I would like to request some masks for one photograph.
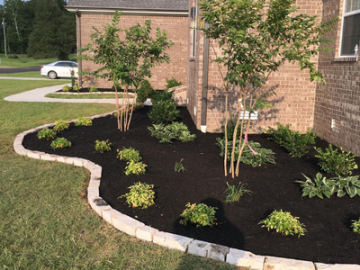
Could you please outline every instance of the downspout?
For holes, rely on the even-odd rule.
[[[76,13],[77,17],[77,28],[78,26],[77,32],[78,36],[77,38],[78,42],[77,47],[77,55],[80,56],[81,56],[81,22],[80,17],[81,19],[81,14],[78,10]],[[82,60],[78,60],[78,72],[81,72],[82,70]],[[80,73],[78,76],[79,86],[82,87],[82,76]]]
[[[208,83],[208,79],[209,59],[209,38],[206,37],[206,34],[204,37],[204,50],[203,71],[202,91],[201,106],[201,131],[206,134],[207,122],[206,123],[207,116],[207,103]],[[209,28],[209,24],[205,22],[205,28],[207,29]]]

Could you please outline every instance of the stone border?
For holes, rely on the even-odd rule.
[[[115,92],[75,92],[77,93],[71,92],[63,92],[58,90],[58,91],[51,93],[53,94],[57,94],[61,95],[59,94],[72,95],[80,95],[97,94],[114,94],[115,96]],[[129,91],[128,95],[133,96],[134,93],[130,92]],[[121,92],[118,93],[121,94]]]
[[[17,135],[13,143],[14,150],[17,154],[26,156],[32,158],[69,164],[85,168],[90,171],[91,176],[87,192],[88,201],[93,210],[101,217],[120,231],[135,237],[141,240],[150,242],[171,249],[206,258],[210,258],[219,261],[242,267],[250,267],[251,270],[360,270],[360,265],[338,264],[325,264],[277,257],[256,255],[250,252],[206,242],[170,233],[160,231],[126,215],[110,207],[106,201],[99,196],[99,189],[102,172],[102,167],[86,159],[47,154],[47,153],[25,149],[22,144],[24,138],[27,134],[34,133],[44,128],[54,126],[54,123],[37,127],[23,132]],[[93,116],[89,119],[94,119],[107,116],[117,111]],[[76,118],[68,123],[77,122]]]

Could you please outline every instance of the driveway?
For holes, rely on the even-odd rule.
[[[4,67],[3,69],[0,65],[0,74],[13,73],[28,72],[35,71],[39,71],[39,75],[40,74],[40,70],[41,66],[22,67],[11,68],[8,68]]]

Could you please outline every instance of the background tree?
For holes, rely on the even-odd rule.
[[[298,63],[301,70],[305,69],[309,71],[311,81],[325,82],[322,75],[316,70],[315,63],[311,61],[312,56],[317,55],[320,44],[326,42],[322,37],[324,33],[333,27],[337,18],[318,27],[317,17],[299,13],[295,6],[296,0],[200,0],[201,18],[210,27],[201,26],[197,27],[209,38],[217,40],[221,50],[221,55],[217,55],[214,62],[218,63],[219,71],[223,79],[222,91],[225,95],[225,149],[224,162],[225,176],[227,175],[228,145],[227,135],[229,92],[235,90],[239,104],[235,119],[237,119],[232,142],[232,150],[230,164],[230,170],[234,179],[234,173],[239,176],[239,164],[243,150],[247,143],[242,137],[250,129],[250,115],[245,123],[245,111],[253,113],[255,109],[260,109],[271,106],[267,100],[274,93],[267,88],[267,80],[272,73],[277,71],[286,62]],[[236,147],[240,150],[236,161],[234,159]],[[240,135],[236,135],[239,125],[241,129]]]
[[[106,24],[104,33],[93,27],[95,33],[91,35],[91,42],[81,51],[88,52],[81,56],[80,59],[89,60],[102,66],[94,72],[83,72],[83,74],[88,74],[113,81],[116,93],[118,127],[120,131],[126,131],[129,129],[133,111],[136,100],[136,90],[144,80],[152,76],[151,68],[164,62],[169,63],[170,59],[168,55],[164,51],[173,45],[172,41],[168,40],[166,31],[162,31],[156,27],[156,38],[151,37],[151,21],[147,20],[144,27],[138,24],[127,29],[123,29],[119,28],[120,13],[115,12],[112,24]],[[119,106],[118,99],[118,85],[124,87],[124,95],[121,106]],[[128,88],[133,88],[135,92],[131,99],[128,93]],[[120,33],[124,33],[122,38],[120,38]]]

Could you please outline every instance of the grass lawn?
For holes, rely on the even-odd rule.
[[[1,61],[0,68],[3,67],[21,67],[34,66],[38,66],[51,63],[56,61],[59,60],[55,57],[44,59],[35,59],[31,57],[27,57],[27,55],[17,55],[20,57],[16,59],[10,58],[8,57],[13,54],[9,54],[7,59],[4,54],[0,54]],[[72,60],[75,59],[75,55],[72,54],[68,57]]]
[[[6,84],[0,84],[0,214],[0,269],[99,269],[103,270],[112,269],[165,269],[180,270],[195,269],[199,270],[208,269],[238,269],[225,264],[188,255],[176,251],[172,251],[150,244],[141,242],[116,230],[105,222],[88,206],[84,189],[86,181],[89,177],[89,173],[85,169],[58,163],[41,161],[28,158],[15,154],[12,148],[12,143],[16,135],[25,130],[61,119],[68,120],[83,116],[88,116],[113,110],[114,105],[98,104],[80,104],[8,102],[2,99],[6,96],[41,87],[49,86],[64,83],[53,81],[24,81],[8,80]]]
[[[46,95],[46,97],[52,98],[71,99],[115,99],[115,94],[82,94],[78,95],[66,94],[57,94],[54,93]],[[123,96],[121,93],[117,96],[120,98],[124,97]]]
[[[13,73],[6,73],[0,74],[1,77],[18,77],[35,78],[48,78],[40,75],[40,71],[35,71],[33,72],[29,72]],[[0,70],[1,72],[1,68]]]

